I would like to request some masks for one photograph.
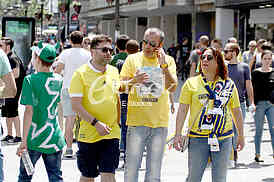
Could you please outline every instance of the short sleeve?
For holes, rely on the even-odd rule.
[[[176,67],[176,65],[173,57],[169,56],[168,55],[169,60],[168,65],[168,69],[170,73],[173,77],[174,79],[175,77],[177,81]]]
[[[60,63],[65,64],[66,58],[66,51],[63,51],[59,56],[58,63]]]
[[[192,100],[192,95],[190,87],[190,82],[191,81],[187,80],[182,87],[180,94],[179,101],[182,104],[191,104]]]
[[[31,84],[30,81],[30,77],[25,77],[23,83],[22,89],[21,96],[20,104],[25,105],[33,105],[32,94]]]
[[[238,93],[238,91],[234,83],[233,91],[232,92],[232,96],[230,101],[230,105],[232,109],[239,107],[240,107],[240,103]]]
[[[6,75],[8,73],[12,71],[11,68],[8,58],[7,59],[6,54],[5,56],[3,52],[2,55],[0,51],[0,76]]]
[[[70,85],[69,92],[71,97],[83,97],[84,89],[83,84],[83,80],[82,80],[80,72],[77,71],[73,73],[72,79]]]
[[[251,76],[250,69],[248,65],[245,65],[244,72],[245,80],[251,80]]]
[[[124,64],[123,65],[122,69],[120,73],[120,75],[123,79],[123,77],[128,77],[132,78],[133,77],[135,73],[135,69],[133,63],[132,65],[132,61],[135,61],[131,58],[133,58],[132,56],[128,56],[126,59]]]

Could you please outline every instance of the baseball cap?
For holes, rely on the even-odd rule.
[[[53,46],[49,44],[43,44],[43,43],[41,40],[38,44],[38,50],[37,48],[36,53],[40,58],[41,59],[46,62],[50,62],[48,63],[54,62],[54,61],[56,57],[56,48]]]

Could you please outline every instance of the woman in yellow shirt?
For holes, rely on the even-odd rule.
[[[227,164],[232,147],[232,138],[233,134],[232,127],[232,122],[235,121],[235,125],[237,126],[239,135],[237,149],[242,150],[244,146],[243,125],[243,120],[241,112],[237,89],[232,80],[228,78],[228,72],[223,59],[221,52],[213,48],[207,48],[202,53],[200,60],[201,63],[199,67],[200,73],[199,75],[188,79],[183,86],[181,91],[179,108],[176,121],[176,133],[174,141],[174,148],[179,151],[182,149],[182,130],[187,114],[190,108],[190,115],[188,121],[188,126],[191,126],[189,134],[188,163],[189,168],[187,182],[197,182],[201,180],[209,158],[210,157],[212,161],[212,182],[226,182]]]

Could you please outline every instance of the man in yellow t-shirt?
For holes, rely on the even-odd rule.
[[[108,64],[111,60],[113,49],[111,45],[112,41],[110,37],[105,35],[96,35],[91,42],[91,48],[92,59],[86,64],[77,69],[73,75],[69,91],[71,98],[73,111],[79,113],[82,120],[80,126],[78,137],[78,144],[77,161],[78,167],[81,173],[80,182],[91,181],[100,174],[102,182],[115,182],[115,170],[118,166],[119,162],[119,147],[120,129],[118,124],[120,120],[120,105],[118,92],[120,85],[118,69]]]
[[[138,182],[138,170],[141,163],[143,152],[146,146],[147,154],[146,163],[147,165],[145,181],[151,181],[154,179],[160,179],[162,161],[166,139],[169,116],[169,92],[174,92],[176,88],[177,84],[176,68],[174,59],[170,56],[166,55],[162,48],[164,37],[164,33],[157,28],[148,28],[145,33],[143,43],[143,51],[132,55],[128,56],[123,66],[120,74],[122,82],[121,91],[125,91],[129,93],[128,101],[128,105],[127,126],[128,124],[126,159],[124,181],[127,182]]]

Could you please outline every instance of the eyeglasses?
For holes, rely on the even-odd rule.
[[[153,41],[143,40],[144,45],[145,44],[149,44],[150,46],[154,48],[157,47],[157,43]]]
[[[224,53],[227,54],[229,52],[233,52],[233,50],[229,49],[231,50],[224,50]]]
[[[102,47],[104,48],[93,48],[95,49],[99,49],[104,53],[108,53],[108,51],[111,55],[113,53],[114,49],[106,47]]]
[[[83,43],[89,45],[91,43],[89,42],[85,42]]]
[[[213,55],[208,55],[204,54],[202,55],[201,56],[202,61],[203,60],[207,59],[209,61],[213,60],[214,56],[213,58]]]

